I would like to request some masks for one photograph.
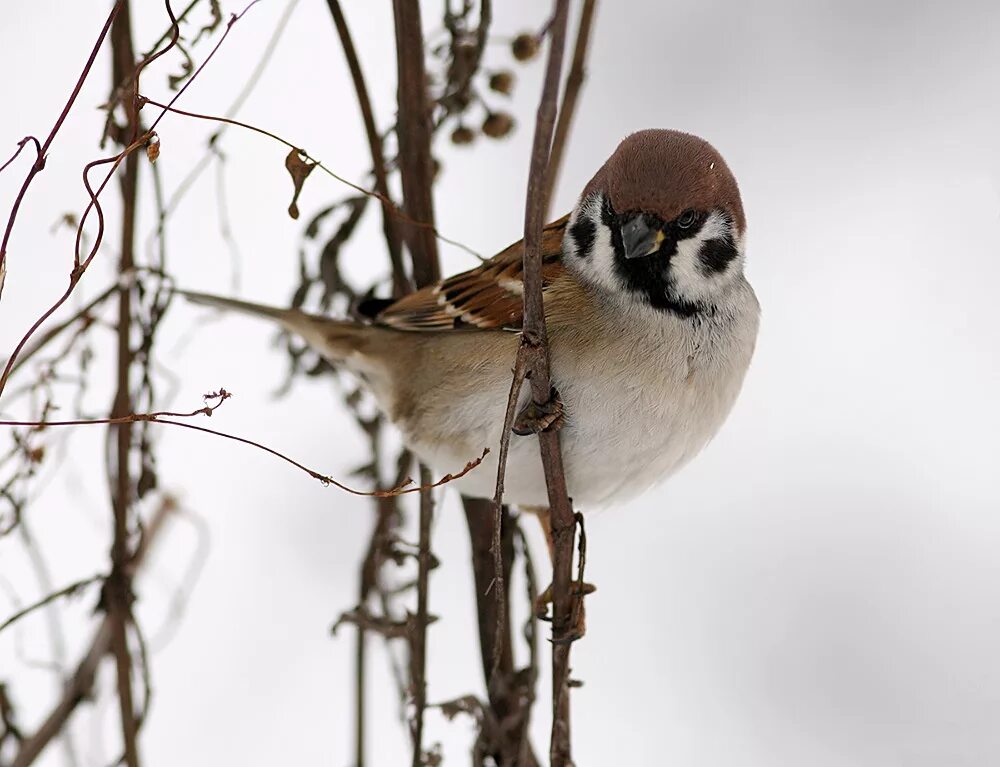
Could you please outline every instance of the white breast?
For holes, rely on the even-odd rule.
[[[736,399],[753,351],[760,309],[750,286],[742,280],[730,303],[711,316],[687,319],[641,307],[626,312],[609,306],[599,322],[600,332],[578,326],[553,327],[550,336],[553,381],[565,405],[566,423],[560,434],[569,490],[577,509],[601,507],[633,497],[670,475],[703,448],[721,426]],[[474,445],[488,444],[493,450],[483,465],[455,483],[461,493],[478,497],[493,497],[500,424],[493,419],[482,421],[482,414],[501,411],[509,390],[509,360],[498,360],[498,370],[507,374],[494,376],[451,416],[458,421],[481,422],[468,441],[456,439],[448,444],[412,444],[417,453],[439,471],[453,471],[478,450]],[[516,505],[546,506],[547,498],[537,438],[512,436],[508,463],[505,500]]]

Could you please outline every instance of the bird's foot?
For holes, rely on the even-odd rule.
[[[522,436],[534,434],[549,430],[557,431],[562,427],[564,420],[564,409],[562,401],[557,390],[553,387],[548,401],[540,406],[531,399],[516,417],[512,427],[513,433]]]
[[[585,611],[583,597],[596,592],[596,586],[587,582],[572,581],[570,585],[573,602],[572,612],[573,616],[572,625],[565,636],[552,640],[557,644],[569,643],[581,638],[586,634],[586,628]],[[549,606],[553,601],[552,587],[550,583],[534,600],[534,614],[537,619],[551,621],[552,619],[549,615]]]

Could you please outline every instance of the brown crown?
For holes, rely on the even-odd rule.
[[[709,143],[694,135],[672,130],[651,129],[637,132],[625,138],[585,188],[584,197],[596,191],[602,191],[608,196],[614,209],[620,213],[639,211],[655,214],[665,221],[673,220],[687,209],[706,211],[721,208],[731,213],[740,233],[745,229],[745,218],[737,182],[720,154]]]

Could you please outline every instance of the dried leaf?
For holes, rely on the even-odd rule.
[[[437,704],[442,713],[447,719],[452,720],[460,714],[464,713],[477,718],[481,717],[484,709],[482,702],[474,695],[467,695],[448,701]]]
[[[342,205],[344,201],[339,201],[318,211],[307,225],[303,236],[308,239],[312,239],[317,236],[321,224],[324,219]]]
[[[291,176],[294,187],[293,197],[288,209],[289,215],[294,219],[299,219],[299,211],[297,203],[304,182],[317,164],[306,160],[302,156],[304,152],[298,149],[292,149],[287,156],[285,162],[286,168]]]
[[[152,132],[146,146],[146,152],[148,160],[152,163],[156,161],[160,153],[160,139],[156,132]]]
[[[137,494],[140,499],[158,486],[158,478],[155,470],[148,466],[144,466],[142,470],[138,481],[136,490]]]

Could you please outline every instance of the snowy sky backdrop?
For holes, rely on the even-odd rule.
[[[586,685],[574,695],[574,738],[579,764],[687,764],[702,767],[849,767],[980,765],[1000,762],[1000,503],[996,442],[1000,427],[998,184],[1000,168],[1000,7],[990,2],[649,2],[604,2],[599,10],[587,82],[554,211],[562,213],[623,135],[643,127],[673,127],[700,134],[719,147],[740,181],[750,227],[749,272],[765,312],[757,354],[734,414],[713,444],[681,475],[632,504],[590,517],[588,636],[574,648],[574,672]],[[356,566],[371,523],[367,502],[323,487],[263,453],[180,430],[163,429],[160,476],[205,523],[212,548],[179,628],[157,639],[171,593],[196,543],[192,527],[174,525],[141,584],[141,614],[153,638],[155,702],[141,745],[150,764],[349,764],[352,639],[327,635],[332,619],[355,600]],[[273,398],[286,364],[266,325],[238,317],[206,322],[204,313],[178,304],[165,324],[161,349],[177,378],[176,407],[196,407],[203,392],[223,386],[235,392],[212,425],[256,438],[336,476],[349,475],[363,442],[325,381],[301,384],[285,399]],[[274,61],[240,116],[294,140],[350,179],[363,179],[368,155],[341,51],[323,2],[299,2]],[[95,156],[109,61],[105,54],[27,198],[11,243],[7,284],[0,308],[0,357],[58,294],[69,270],[72,234],[51,228],[62,212],[82,210],[81,164]],[[102,23],[107,2],[15,0],[6,4],[0,38],[3,153],[28,132],[43,134],[57,114]],[[517,68],[516,135],[466,151],[442,141],[435,148],[446,169],[436,190],[440,231],[489,254],[518,238],[541,63]],[[242,256],[241,295],[270,302],[288,301],[301,226],[285,214],[290,192],[281,145],[232,129],[223,142],[229,209]],[[76,431],[30,520],[60,585],[103,568],[109,529],[101,430]],[[430,698],[439,701],[468,692],[479,675],[467,541],[457,498],[447,493],[433,541],[443,566],[432,575]],[[225,292],[231,289],[231,258],[218,229],[214,170],[187,197],[169,229],[169,257],[184,286]],[[266,0],[243,19],[180,106],[219,113],[236,93],[285,7]],[[395,72],[389,3],[345,2],[381,123],[391,120]],[[373,644],[372,765],[401,764],[408,749],[380,648]],[[196,160],[213,125],[168,116],[161,126],[161,169],[171,190]],[[11,632],[0,638],[0,678],[18,678],[22,710],[40,715],[56,690],[50,673],[22,668]],[[82,754],[97,764],[116,753],[115,708],[100,704],[73,727]],[[368,215],[347,256],[358,275],[383,267],[376,215]],[[543,23],[544,3],[497,2],[494,30],[508,35]],[[429,739],[442,741],[448,764],[464,764],[472,726],[432,716]],[[0,542],[0,572],[25,601],[38,592],[25,562],[11,542]],[[138,48],[145,49],[165,27],[159,2],[134,3]],[[346,192],[330,179],[314,173],[300,201],[304,216]],[[110,241],[81,288],[91,296],[109,280],[116,255]],[[42,620],[19,634],[31,658],[50,656]],[[0,177],[0,198],[6,211],[27,165],[23,160]],[[89,638],[80,631],[88,600],[69,610],[72,659]],[[445,271],[469,267],[469,256],[444,246]],[[96,376],[94,412],[110,403],[109,382]],[[162,73],[143,80],[150,96],[167,94]],[[547,743],[544,700],[534,723],[539,743]],[[147,194],[140,229],[143,247],[153,220]],[[507,49],[491,45],[488,64],[508,65]],[[54,746],[42,763],[63,763]],[[0,618],[14,609],[1,595]]]

